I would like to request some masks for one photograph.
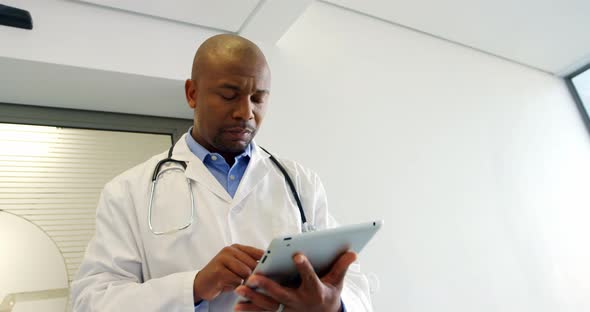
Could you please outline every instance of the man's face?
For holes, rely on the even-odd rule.
[[[195,126],[192,133],[196,140],[211,152],[230,153],[240,153],[251,142],[258,130],[265,115],[270,88],[270,74],[266,64],[242,62],[221,62],[209,64],[200,71],[196,81],[188,80],[186,84],[187,98],[189,104],[195,111]]]

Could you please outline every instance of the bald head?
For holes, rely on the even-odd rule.
[[[268,71],[268,65],[264,54],[256,44],[245,38],[236,35],[228,34],[221,34],[209,38],[201,44],[196,53],[194,58],[192,70],[191,79],[196,80],[200,74],[221,67],[234,64],[238,64],[243,67],[257,68]]]
[[[198,49],[194,59],[191,78],[185,81],[185,93],[188,105],[194,110],[194,126],[191,134],[195,140],[209,151],[220,153],[230,165],[234,162],[236,156],[243,152],[255,136],[264,118],[270,92],[270,71],[265,57],[259,47],[247,39],[234,35],[223,34],[208,38]]]

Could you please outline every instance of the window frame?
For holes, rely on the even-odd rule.
[[[49,126],[84,129],[132,132],[158,134],[166,134],[171,136],[171,144],[175,143],[193,124],[193,120],[189,119],[163,117],[107,112],[50,107],[4,103],[0,102],[0,123],[25,124],[30,125]]]
[[[567,86],[571,93],[574,100],[576,104],[588,131],[590,132],[590,113],[584,104],[583,100],[582,100],[578,91],[573,82],[573,79],[579,75],[587,71],[590,71],[590,64],[586,65],[564,77]],[[590,103],[586,104],[590,107]]]

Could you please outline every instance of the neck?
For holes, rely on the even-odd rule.
[[[226,162],[230,167],[231,168],[235,162],[235,158],[237,155],[238,154],[234,154],[220,153],[225,160]]]

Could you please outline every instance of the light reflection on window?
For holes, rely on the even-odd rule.
[[[586,112],[586,114],[590,114],[590,67],[584,71],[571,78],[573,84],[584,107]]]

